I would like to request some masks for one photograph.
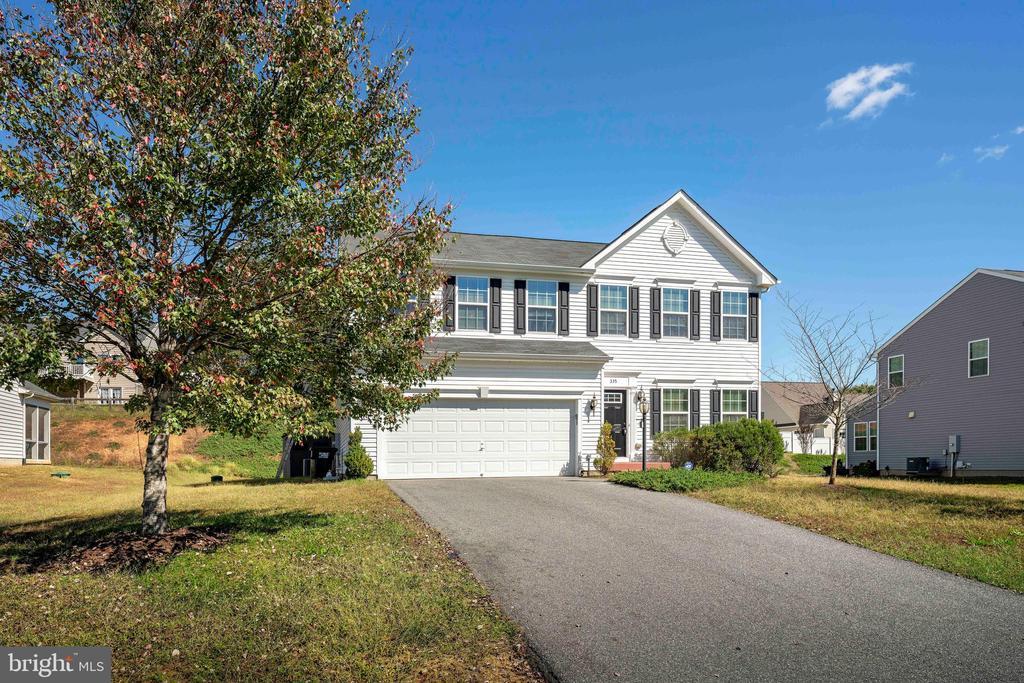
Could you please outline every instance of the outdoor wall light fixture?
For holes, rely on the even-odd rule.
[[[587,405],[590,412],[596,411],[597,405],[596,395],[593,395],[589,401]]]

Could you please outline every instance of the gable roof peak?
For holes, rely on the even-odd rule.
[[[633,237],[651,224],[672,206],[679,206],[685,211],[704,229],[725,248],[726,252],[757,277],[758,285],[767,289],[779,283],[778,278],[772,273],[684,190],[680,188],[670,197],[647,213],[623,232],[583,265],[592,268],[616,251]]]

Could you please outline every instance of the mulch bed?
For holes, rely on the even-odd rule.
[[[180,552],[187,551],[211,552],[229,540],[230,532],[207,527],[183,527],[158,536],[147,536],[135,531],[118,532],[84,545],[74,546],[65,551],[32,561],[16,563],[15,572],[51,572],[72,573],[79,572],[102,573],[119,571],[138,572],[167,563]]]

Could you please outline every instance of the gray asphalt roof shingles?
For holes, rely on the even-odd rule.
[[[562,240],[543,238],[464,233],[452,233],[453,238],[440,254],[440,258],[446,260],[550,266],[579,267],[605,247],[607,243]]]

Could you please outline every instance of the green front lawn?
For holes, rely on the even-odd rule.
[[[743,486],[696,492],[696,497],[798,526],[883,553],[1024,593],[1024,483],[971,483],[908,480],[891,478],[840,478],[838,486],[829,487],[825,480],[796,475],[788,475]]]
[[[514,625],[488,600],[487,593],[434,533],[381,482],[303,483],[239,480],[211,486],[208,476],[185,472],[174,473],[169,496],[174,525],[204,526],[230,534],[228,542],[211,552],[185,552],[143,572],[111,571],[97,574],[43,566],[59,552],[137,525],[142,475],[123,468],[61,467],[73,475],[63,481],[48,476],[55,468],[36,466],[0,470],[0,636],[4,645],[103,645],[113,647],[116,680],[535,680]]]

